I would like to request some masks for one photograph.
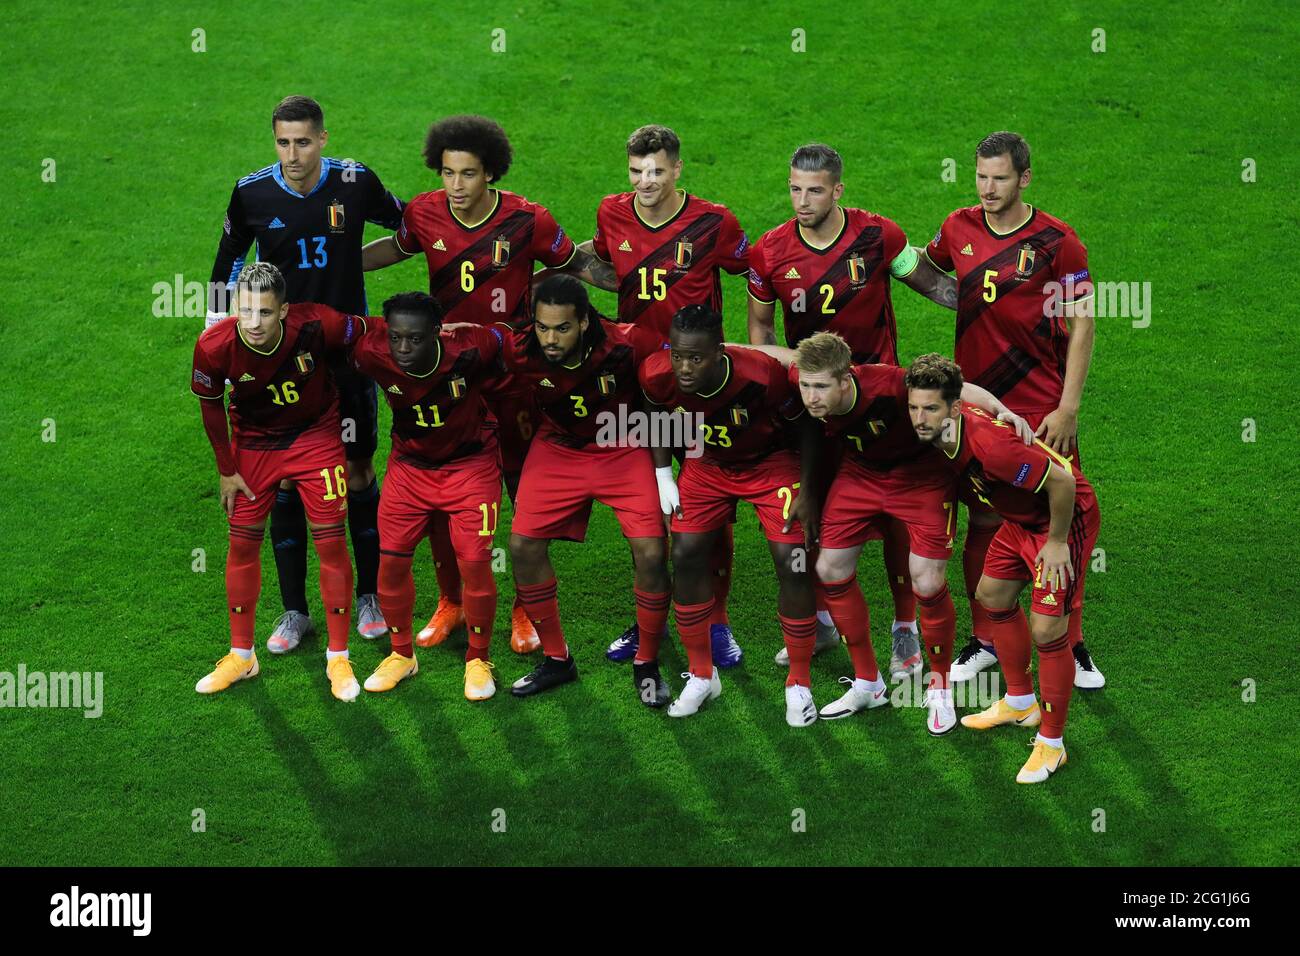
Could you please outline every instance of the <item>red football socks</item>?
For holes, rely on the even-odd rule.
[[[684,605],[674,601],[673,609],[680,638],[688,656],[690,674],[707,680],[712,677],[713,666],[709,630],[709,623],[714,601],[710,600],[702,604]]]
[[[225,574],[232,648],[251,650],[254,645],[254,622],[256,605],[260,594],[261,580],[260,550],[264,532],[258,528],[232,525],[229,530],[230,538]]]
[[[462,579],[450,534],[449,517],[445,512],[438,511],[433,515],[429,540],[435,566],[435,573],[439,589],[440,598],[454,604],[462,604]]]
[[[351,604],[353,588],[353,569],[347,548],[345,527],[341,525],[320,529],[316,529],[311,532],[319,560],[320,592],[325,611],[328,634],[328,651],[347,651],[351,619]]]
[[[557,597],[557,586],[555,577],[539,584],[527,585],[516,583],[516,591],[539,637],[545,656],[567,661],[569,653],[561,625]]]
[[[785,646],[789,657],[789,669],[786,680],[786,686],[800,685],[810,688],[811,680],[810,669],[816,632],[816,619],[815,615],[804,618],[791,618],[778,614]]]
[[[1023,610],[1018,606],[1003,610],[984,609],[990,623],[990,631],[1009,696],[1032,695],[1034,691],[1032,679],[1029,674],[1031,655],[1031,641],[1028,621]]]
[[[884,552],[884,561],[894,605],[894,620],[901,622],[910,622],[916,620],[916,600],[913,592],[909,566],[910,538],[906,523],[892,518],[885,531],[883,542]]]
[[[671,596],[668,592],[657,593],[644,591],[634,587],[636,610],[636,618],[639,634],[638,650],[635,659],[635,663],[645,663],[657,660],[666,625]]]
[[[1075,673],[1075,664],[1068,637],[1063,636],[1052,643],[1038,646],[1039,664],[1040,703],[1042,714],[1040,735],[1049,738],[1062,738],[1067,717]]]
[[[827,607],[837,628],[843,636],[848,648],[857,678],[870,681],[879,680],[879,672],[869,635],[869,610],[863,594],[858,586],[856,573],[843,581],[821,583]]]
[[[929,597],[916,596],[921,630],[933,677],[931,687],[947,688],[949,684],[949,674],[956,627],[955,609],[946,583],[939,592]]]
[[[381,549],[378,577],[378,595],[382,612],[390,633],[391,651],[409,658],[414,656],[412,644],[412,617],[415,598],[415,586],[411,571],[413,552],[398,553]]]
[[[472,561],[460,560],[459,565],[460,577],[463,581],[462,595],[469,645],[466,654],[466,661],[477,659],[490,660],[490,642],[496,613],[497,591],[495,580],[492,574],[490,561]]]

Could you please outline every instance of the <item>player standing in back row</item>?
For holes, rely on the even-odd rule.
[[[987,389],[1027,420],[1047,447],[1078,466],[1077,419],[1094,340],[1093,286],[1084,245],[1069,224],[1025,203],[1021,197],[1031,178],[1029,146],[1019,134],[1004,131],[991,134],[976,147],[976,170],[980,204],[950,213],[925,253],[941,270],[957,272],[958,293],[955,358],[966,379]],[[969,510],[963,563],[974,634],[953,665],[953,680],[967,680],[996,661],[988,618],[974,596],[987,552],[1001,522],[997,514],[977,504]],[[1075,686],[1085,689],[1101,688],[1105,681],[1084,644],[1079,613],[1070,617],[1070,639],[1075,660]]]
[[[666,342],[675,313],[688,305],[701,304],[722,313],[721,269],[738,276],[748,270],[748,239],[731,210],[677,188],[682,169],[680,140],[669,127],[648,124],[634,131],[627,142],[628,169],[633,191],[607,196],[598,206],[596,232],[590,244],[582,244],[614,269],[618,277],[619,319],[648,329]],[[727,598],[730,587],[732,548],[731,524],[727,524],[718,538],[710,570],[714,577],[714,609],[710,622],[710,637],[715,663],[724,668],[739,664],[743,654],[732,635],[727,616]],[[635,625],[611,645],[606,655],[612,660],[624,661],[636,656],[639,634]]]
[[[956,308],[956,284],[909,245],[904,232],[892,220],[873,212],[838,205],[844,191],[841,156],[825,144],[808,144],[796,150],[790,161],[789,189],[795,217],[764,234],[751,248],[749,276],[749,338],[752,345],[775,345],[775,305],[782,304],[786,344],[791,349],[818,331],[834,331],[849,345],[852,363],[898,365],[896,325],[890,290],[891,276],[940,305]],[[884,526],[884,560],[895,609],[892,629],[891,677],[898,681],[920,669],[922,658],[916,622],[917,606],[909,571],[910,546],[907,525],[894,519]],[[823,594],[819,591],[817,654],[840,643]],[[841,445],[827,442],[821,472],[828,480],[838,472]],[[787,663],[784,649],[777,657],[777,663]]]
[[[384,188],[377,175],[365,166],[320,155],[329,140],[320,105],[306,96],[288,96],[273,111],[272,125],[279,162],[240,179],[232,192],[210,282],[216,301],[209,303],[208,326],[227,315],[227,298],[240,272],[250,245],[256,241],[256,258],[274,264],[285,280],[289,303],[315,302],[349,314],[364,315],[368,312],[362,272],[362,240],[367,220],[394,229],[401,221],[403,203]],[[386,631],[376,596],[379,549],[377,526],[379,491],[372,460],[377,444],[377,402],[374,383],[340,361],[332,371],[338,388],[351,503],[348,518],[356,564],[357,630],[366,639],[375,639]],[[300,496],[288,485],[278,491],[271,512],[271,536],[284,610],[266,644],[271,653],[291,652],[313,630],[306,599],[307,521]]]

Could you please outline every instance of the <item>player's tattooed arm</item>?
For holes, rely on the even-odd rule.
[[[958,299],[956,278],[939,270],[928,258],[914,249],[916,256],[916,266],[906,275],[898,276],[899,280],[917,292],[939,305],[956,311]]]
[[[775,312],[775,303],[769,303],[759,302],[751,294],[748,298],[748,332],[750,344],[755,345],[776,345],[774,320]]]
[[[1034,432],[1025,419],[1010,410],[995,396],[984,388],[969,382],[963,382],[961,400],[966,403],[980,408],[992,415],[998,420],[1011,425],[1016,431],[1019,438],[1027,445],[1033,444]]]
[[[367,243],[362,250],[362,271],[371,271],[387,267],[411,257],[399,248],[394,236],[389,236]]]
[[[588,241],[578,246],[570,263],[564,270],[555,270],[570,274],[597,288],[611,292],[618,292],[618,279],[613,266],[599,259],[592,250],[592,241]]]

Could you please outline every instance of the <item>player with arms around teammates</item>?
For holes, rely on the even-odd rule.
[[[748,239],[732,211],[677,187],[683,168],[680,139],[674,131],[662,125],[647,125],[633,131],[626,144],[629,180],[634,190],[604,197],[598,206],[595,236],[579,248],[591,250],[601,261],[611,264],[617,276],[619,320],[647,328],[666,341],[674,315],[687,305],[706,304],[716,312],[722,313],[721,270],[739,276],[748,269]],[[710,622],[710,637],[715,663],[724,668],[738,665],[744,656],[732,633],[727,614],[733,547],[730,523],[718,537],[710,569],[716,599]],[[634,625],[611,645],[606,656],[620,662],[636,656],[639,632]]]
[[[430,126],[424,146],[425,165],[440,176],[444,188],[419,194],[406,207],[397,234],[368,244],[364,250],[364,269],[381,269],[423,252],[427,264],[430,294],[440,302],[446,322],[486,325],[501,321],[516,327],[529,321],[531,289],[537,264],[573,275],[610,292],[616,288],[612,269],[576,246],[545,207],[497,185],[511,167],[514,152],[504,129],[488,117],[465,115],[442,118]],[[504,477],[508,493],[514,496],[537,420],[531,385],[507,375],[484,394],[499,424]],[[435,520],[431,540],[440,591],[438,607],[415,641],[421,646],[440,645],[465,619],[457,561],[444,515]],[[512,617],[512,649],[523,654],[538,648],[538,637],[517,599]]]
[[[775,311],[778,300],[782,305],[786,345],[792,349],[817,331],[834,331],[849,345],[853,364],[898,364],[896,324],[891,295],[891,276],[946,308],[956,308],[956,284],[909,245],[903,231],[892,220],[871,211],[839,205],[844,192],[842,158],[830,145],[813,143],[798,148],[791,157],[788,186],[795,217],[762,235],[750,251],[748,323],[751,344],[775,344]],[[892,636],[891,676],[898,681],[922,667],[916,620],[916,601],[909,573],[909,544],[906,524],[898,520],[886,522],[883,535],[885,565],[895,609]],[[839,637],[823,604],[820,600],[817,652],[836,646]],[[821,470],[827,480],[836,473],[840,446],[829,442],[825,447],[830,457]],[[777,657],[784,665],[784,651]]]
[[[313,303],[288,303],[284,276],[268,261],[246,264],[236,281],[236,315],[225,318],[203,331],[195,346],[190,388],[200,398],[203,425],[214,452],[219,474],[220,502],[229,520],[230,541],[225,574],[232,648],[195,687],[200,694],[217,693],[260,672],[253,645],[255,612],[261,585],[261,546],[267,517],[281,481],[291,481],[303,501],[320,565],[320,590],[328,627],[327,674],[334,697],[350,702],[361,692],[348,658],[352,577],[343,524],[348,508],[345,454],[341,440],[337,393],[329,365],[365,332],[365,319]],[[229,430],[224,402],[226,381],[230,383]]]
[[[1029,146],[1019,134],[1004,131],[991,134],[976,147],[976,173],[980,204],[952,212],[927,248],[925,255],[941,269],[956,272],[958,288],[955,358],[966,379],[987,389],[1028,420],[1048,447],[1078,465],[1078,414],[1094,341],[1093,286],[1084,245],[1069,224],[1025,203],[1021,194],[1031,181]],[[984,557],[998,529],[999,517],[977,501],[969,510],[963,565],[974,625],[971,640],[952,668],[955,680],[968,679],[997,660],[991,627],[973,593],[983,571]],[[1075,687],[1099,689],[1105,681],[1083,641],[1080,614],[1070,617],[1070,636],[1075,662]]]
[[[362,270],[362,239],[367,220],[394,229],[400,222],[403,205],[366,166],[321,156],[329,138],[319,104],[306,96],[287,96],[273,111],[272,126],[279,161],[239,180],[232,191],[210,283],[218,301],[209,304],[209,326],[228,314],[225,301],[254,241],[258,259],[273,263],[284,278],[289,303],[316,302],[350,314],[365,315],[367,310]],[[379,491],[372,460],[377,444],[377,402],[373,382],[341,363],[333,371],[338,388],[351,503],[348,517],[357,569],[357,632],[372,640],[386,631],[376,598],[378,559],[377,515]],[[276,495],[271,512],[271,535],[284,611],[266,644],[271,653],[291,652],[313,629],[306,598],[307,521],[300,497],[287,485]]]
[[[976,500],[1003,519],[988,551],[975,595],[989,619],[1008,693],[983,712],[962,717],[963,726],[981,731],[1000,726],[1040,727],[1032,753],[1017,775],[1017,783],[1041,783],[1067,761],[1063,738],[1075,671],[1068,634],[1071,620],[1082,611],[1087,564],[1100,527],[1100,513],[1092,486],[1074,464],[1040,440],[1026,447],[1009,425],[961,402],[962,372],[951,360],[932,354],[919,357],[906,371],[909,413],[919,439],[938,448],[958,479],[964,501]],[[1036,700],[1031,677],[1031,642],[1038,649],[1041,708]],[[1029,620],[1019,605],[1020,594],[1032,585]]]

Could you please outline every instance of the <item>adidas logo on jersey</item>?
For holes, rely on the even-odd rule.
[[[438,251],[446,251],[445,245],[442,239],[440,238],[433,243],[432,249]]]
[[[395,384],[388,386],[387,391],[392,394],[401,395],[402,393],[399,387]]]
[[[970,243],[968,243],[961,249],[960,253],[961,255],[970,256],[974,255],[972,247]]]
[[[555,388],[555,387],[551,381],[547,378],[543,378],[539,384],[542,386]]]
[[[797,269],[793,267],[785,274],[785,279],[800,279],[801,277]]]
[[[255,381],[255,378],[251,374],[246,372],[240,377],[238,381],[242,383],[243,382]]]
[[[276,229],[285,228],[284,224],[278,217],[274,217],[266,228],[271,229]]]
[[[1050,592],[1042,599],[1042,603],[1046,606],[1056,607],[1058,603],[1054,596]]]
[[[626,239],[619,245],[618,250],[622,252],[630,252],[632,251],[629,243]]]

